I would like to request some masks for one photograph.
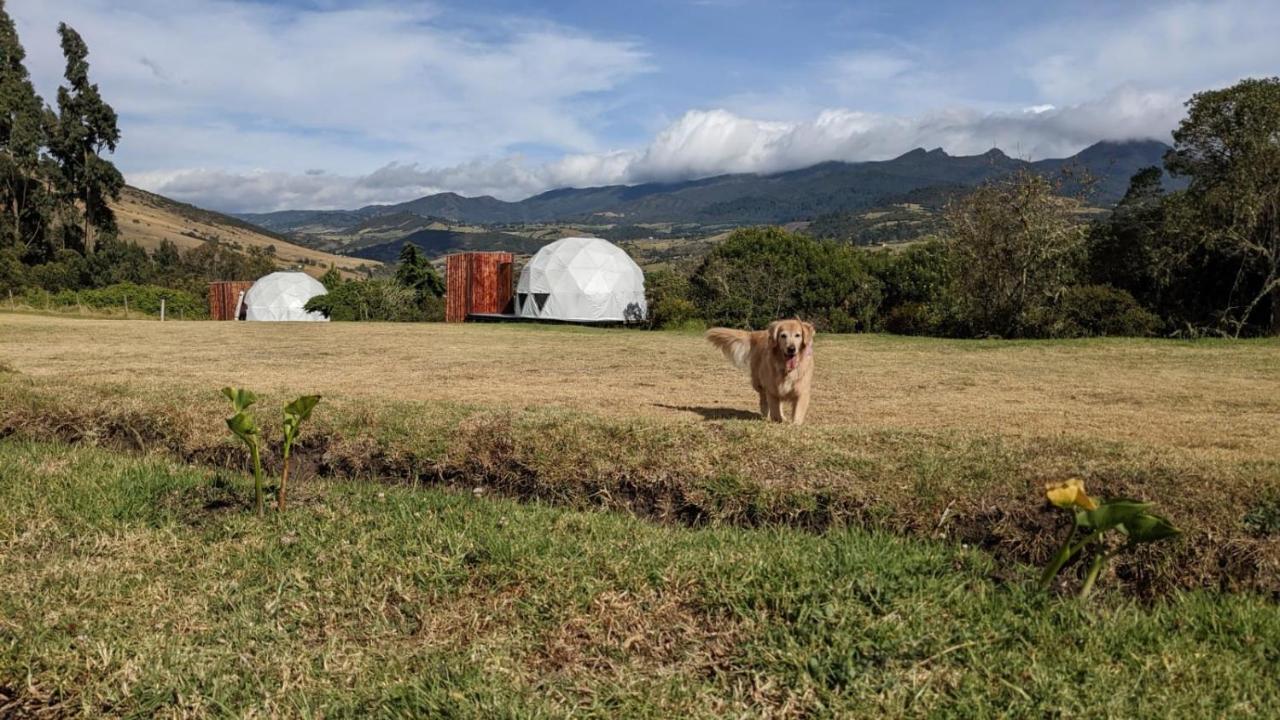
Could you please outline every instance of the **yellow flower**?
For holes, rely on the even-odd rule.
[[[1063,482],[1046,484],[1046,495],[1049,501],[1056,506],[1065,509],[1079,508],[1086,510],[1095,510],[1098,506],[1097,501],[1087,495],[1083,481],[1078,478],[1073,478]]]

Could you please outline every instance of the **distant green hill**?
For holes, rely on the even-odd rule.
[[[319,232],[335,237],[352,237],[376,227],[399,226],[408,231],[402,238],[388,239],[388,233],[377,233],[378,240],[394,243],[419,231],[405,216],[475,225],[563,222],[632,226],[644,223],[678,223],[717,226],[812,221],[826,215],[857,212],[905,201],[927,206],[962,189],[1021,170],[1063,177],[1067,193],[1081,190],[1080,176],[1090,177],[1090,203],[1108,207],[1122,196],[1132,175],[1141,168],[1160,164],[1168,146],[1154,141],[1100,142],[1069,158],[1030,162],[1013,158],[996,149],[974,156],[951,156],[939,149],[917,149],[891,160],[859,163],[827,162],[798,170],[767,175],[737,174],[673,183],[555,189],[514,203],[486,196],[470,198],[453,193],[441,193],[394,205],[371,206],[351,211],[289,211],[238,216],[247,221],[276,231],[307,235]],[[419,236],[417,240],[430,243],[481,242],[486,234],[463,240],[445,240],[435,235]],[[508,238],[488,238],[510,242]]]
[[[462,232],[443,230],[419,230],[399,239],[353,250],[349,254],[355,257],[391,263],[395,262],[404,244],[411,243],[417,246],[429,256],[434,257],[457,251],[506,251],[521,254],[533,254],[550,240],[531,238],[508,233],[494,232]]]

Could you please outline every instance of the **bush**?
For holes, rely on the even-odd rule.
[[[884,330],[891,333],[906,335],[945,335],[947,327],[944,314],[937,305],[918,302],[908,302],[896,306],[889,310],[883,321]]]
[[[792,316],[810,320],[822,331],[843,332],[874,329],[877,311],[881,300],[880,283],[866,271],[862,254],[851,247],[773,228],[738,229],[713,249],[690,279],[690,297],[709,323],[739,327],[762,327],[774,319]]]
[[[0,292],[17,292],[28,285],[28,267],[22,263],[21,257],[16,249],[10,248],[0,249]]]
[[[1053,337],[1142,336],[1154,335],[1161,327],[1160,318],[1140,305],[1129,292],[1104,285],[1071,286],[1065,290],[1044,327],[1042,334]]]
[[[374,280],[344,282],[327,294],[311,298],[305,306],[305,310],[320,312],[333,321],[374,321],[407,322],[443,319],[443,300],[435,297],[425,298],[420,302],[413,289],[403,286],[392,280]]]
[[[690,298],[690,282],[688,277],[673,271],[664,269],[646,273],[645,284],[646,299],[649,316],[648,320],[650,328],[685,328],[696,325],[704,325],[699,308]]]
[[[1080,202],[1059,196],[1060,185],[1027,171],[983,185],[968,195],[951,202],[946,213],[948,262],[954,314],[973,332],[981,336],[1028,337],[1039,334],[1041,324],[1065,289],[1077,283],[1084,266],[1086,228],[1078,218]]]
[[[120,283],[103,288],[88,290],[63,290],[51,292],[38,288],[29,289],[22,294],[20,302],[35,308],[66,309],[84,307],[100,310],[113,310],[124,311],[127,297],[129,311],[158,316],[160,312],[161,298],[165,301],[167,318],[200,319],[208,317],[206,300],[183,291],[151,285],[139,285],[131,283]]]

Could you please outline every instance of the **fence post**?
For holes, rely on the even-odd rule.
[[[161,322],[165,321],[166,307],[166,300],[163,298],[161,298],[160,311],[160,320]]]
[[[124,307],[125,319],[129,319],[129,310],[128,297],[126,294],[124,297]]]
[[[10,308],[12,310],[15,308],[12,289],[8,289],[8,296]]]

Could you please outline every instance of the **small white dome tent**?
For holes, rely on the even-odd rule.
[[[243,297],[243,318],[249,321],[328,321],[322,313],[305,311],[304,307],[307,301],[316,296],[326,294],[328,290],[319,282],[303,272],[275,272],[258,279]]]
[[[523,269],[516,287],[516,313],[521,317],[580,322],[638,322],[647,316],[643,272],[625,252],[613,244],[598,238],[571,237],[558,240],[543,247]]]

